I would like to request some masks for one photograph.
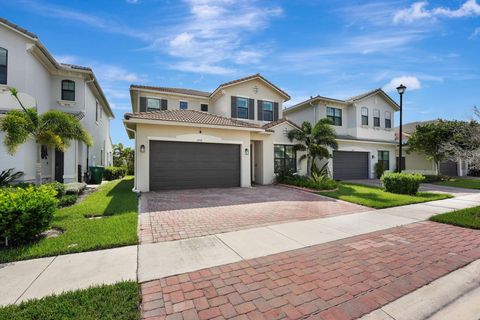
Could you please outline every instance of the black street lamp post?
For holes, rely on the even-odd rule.
[[[397,163],[398,168],[398,172],[402,173],[402,162],[403,164],[402,157],[402,141],[403,133],[402,128],[403,114],[403,95],[407,87],[402,84],[400,86],[396,88],[400,96],[400,116],[399,137],[399,159]]]

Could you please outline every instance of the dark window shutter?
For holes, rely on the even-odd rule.
[[[140,112],[146,112],[146,107],[147,101],[146,97],[140,97]]]
[[[167,110],[168,106],[168,101],[165,99],[161,99],[161,110]]]
[[[254,120],[255,118],[254,112],[254,108],[255,100],[253,99],[249,99],[249,118],[250,120]]]
[[[235,96],[231,96],[231,116],[232,118],[236,118],[237,116],[237,109],[236,111],[237,107],[236,104],[237,100]]]
[[[279,104],[276,102],[274,102],[273,111],[273,119],[274,121],[278,120],[279,116]]]
[[[257,100],[257,107],[258,111],[257,118],[258,120],[263,121],[263,101],[261,100]]]

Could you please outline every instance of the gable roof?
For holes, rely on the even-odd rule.
[[[410,135],[414,133],[416,129],[416,127],[420,125],[424,125],[437,122],[440,120],[427,120],[425,121],[418,121],[407,123],[402,125],[402,132],[405,136],[405,134]],[[395,130],[398,135],[399,132],[399,127],[395,127]]]
[[[398,104],[387,94],[380,88],[379,88],[351,97],[345,100],[327,97],[318,95],[289,107],[283,110],[287,113],[299,107],[312,102],[319,100],[330,101],[335,103],[346,104],[352,104],[356,102],[360,101],[376,94],[382,95],[385,99],[394,109],[398,111],[400,109]]]
[[[283,123],[287,123],[291,125],[296,128],[301,130],[301,127],[299,126],[295,123],[289,120],[289,119],[285,117],[274,121],[270,122],[262,126],[263,128],[268,129],[274,127]]]
[[[249,76],[234,80],[220,84],[212,93],[211,96],[212,96],[216,93],[221,89],[230,86],[243,82],[249,81],[254,79],[258,79],[262,81],[285,97],[287,101],[291,99],[290,95],[289,95],[284,91],[275,85],[264,77],[258,73]]]
[[[0,17],[0,23],[1,23],[13,29],[30,38],[37,39],[38,39],[38,36],[35,34],[5,19]]]
[[[252,129],[264,129],[260,125],[221,116],[205,112],[193,110],[163,110],[159,111],[144,112],[130,113],[126,113],[124,116],[125,120],[136,119],[151,120],[164,121],[179,122],[195,124],[200,124],[218,126],[222,126]]]
[[[209,92],[202,91],[191,89],[178,88],[166,87],[153,86],[139,85],[133,84],[129,87],[132,89],[144,89],[157,91],[161,92],[174,93],[189,95],[205,97],[208,97],[212,94]]]

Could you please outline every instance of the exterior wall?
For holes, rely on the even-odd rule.
[[[348,141],[342,140],[338,142],[338,151],[344,151],[369,152],[369,178],[372,179],[376,178],[375,173],[374,167],[378,160],[378,151],[389,151],[389,155],[390,167],[388,171],[394,171],[395,169],[396,154],[395,153],[395,145],[391,144],[371,143],[364,142],[358,141]],[[333,172],[333,161],[329,159],[329,163],[328,167],[330,172]]]
[[[250,172],[250,155],[245,155],[244,149],[250,150],[250,132],[242,130],[217,129],[182,126],[178,126],[147,124],[138,124],[135,144],[136,164],[136,188],[138,191],[145,192],[149,191],[149,140],[155,140],[193,142],[236,144],[240,145],[241,187],[250,187],[251,183]],[[145,152],[141,154],[140,149],[141,144],[145,146]]]
[[[239,120],[263,124],[270,122],[268,121],[257,121],[258,111],[257,101],[262,100],[276,102],[279,104],[279,118],[283,118],[283,106],[284,97],[268,86],[262,81],[257,79],[250,80],[227,87],[222,90],[213,98],[214,102],[213,101],[211,109],[209,112],[231,118],[231,96],[246,97],[244,98],[255,99],[255,108],[254,114],[255,120],[241,119]]]
[[[313,105],[315,106],[309,106],[295,110],[295,112],[293,112],[286,114],[285,115],[286,118],[298,125],[301,126],[304,121],[309,121],[310,123],[313,119],[313,122],[318,122],[319,118],[317,115],[317,110],[319,109],[318,105]]]
[[[139,107],[139,101],[140,97],[154,98],[159,99],[164,99],[168,100],[167,106],[168,110],[180,110],[180,101],[184,101],[188,102],[188,110],[201,111],[201,104],[209,104],[209,112],[211,112],[211,106],[208,98],[203,98],[177,94],[171,94],[159,92],[149,91],[141,91],[141,89],[136,97],[136,103]]]
[[[405,157],[405,170],[402,172],[413,173],[418,173],[430,175],[436,175],[436,166],[434,161],[427,159],[425,155],[417,152],[408,153],[404,152],[403,156]],[[398,149],[396,152],[396,157],[398,157]]]
[[[358,138],[385,140],[393,141],[395,139],[394,122],[394,116],[395,110],[382,98],[378,95],[374,95],[355,104],[355,106],[351,111],[355,113],[355,117],[358,121],[358,125],[354,126],[356,133],[352,135]],[[361,111],[362,107],[368,108],[368,115],[369,119],[368,126],[361,126]],[[380,127],[374,127],[373,122],[374,109],[378,109],[380,112]],[[385,128],[385,112],[388,111],[391,113],[391,124],[392,128],[389,129]]]

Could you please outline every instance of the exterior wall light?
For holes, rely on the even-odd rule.
[[[249,149],[247,148],[246,147],[244,153],[247,157],[249,154]]]
[[[143,153],[145,152],[145,145],[141,145],[140,148],[140,152]]]

